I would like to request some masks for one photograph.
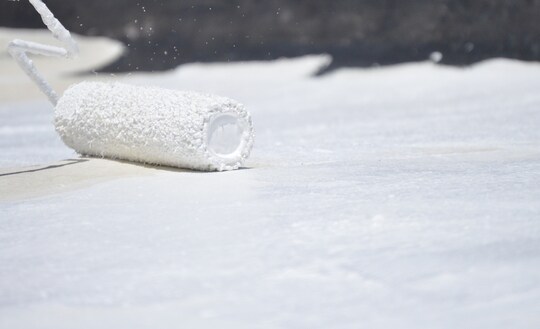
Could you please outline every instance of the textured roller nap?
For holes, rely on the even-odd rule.
[[[154,88],[132,86],[118,83],[106,83],[84,82],[70,87],[59,100],[55,112],[55,126],[65,144],[82,154],[207,171],[238,169],[249,155],[253,142],[253,130],[250,115],[242,105],[230,99],[211,95]]]

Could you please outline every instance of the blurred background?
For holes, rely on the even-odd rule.
[[[334,58],[329,70],[345,66],[372,66],[424,60],[430,58],[445,64],[466,65],[491,57],[505,57],[533,61],[540,61],[540,0],[292,0],[251,1],[247,0],[98,0],[87,1],[47,0],[45,2],[65,26],[76,34],[105,36],[119,40],[127,46],[122,57],[101,70],[110,72],[143,70],[148,71],[169,69],[188,62],[216,62],[250,60],[264,60],[310,54],[328,53]],[[0,26],[11,27],[43,28],[40,18],[27,1],[2,0],[0,4]]]

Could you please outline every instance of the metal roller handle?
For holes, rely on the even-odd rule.
[[[44,23],[56,39],[63,43],[64,48],[27,41],[16,39],[10,42],[8,46],[8,53],[16,60],[18,64],[48,98],[51,103],[56,106],[59,97],[49,84],[36,68],[32,60],[28,57],[27,53],[56,57],[73,58],[77,56],[79,51],[78,46],[68,30],[57,20],[47,6],[40,0],[28,0],[40,15]]]

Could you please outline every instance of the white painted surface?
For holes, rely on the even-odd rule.
[[[428,63],[409,64],[371,70],[345,69],[320,78],[309,77],[326,60],[324,56],[264,63],[187,65],[173,72],[122,78],[123,82],[158,85],[216,93],[240,100],[251,111],[258,137],[246,170],[220,173],[200,173],[150,168],[99,160],[0,178],[0,184],[28,182],[28,189],[42,192],[4,200],[0,205],[0,328],[180,328],[538,328],[540,324],[540,93],[540,65],[497,59],[466,69],[447,68]],[[0,167],[16,167],[54,162],[76,156],[55,135],[45,100],[0,104]],[[105,175],[110,170],[120,170],[125,165],[126,175]],[[49,178],[52,188],[32,186]]]

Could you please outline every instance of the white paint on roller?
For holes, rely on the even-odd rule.
[[[218,171],[238,169],[249,155],[253,142],[253,130],[250,116],[244,109],[242,105],[232,100],[216,96],[152,88],[135,87],[121,84],[91,83],[83,83],[70,87],[61,99],[34,66],[27,53],[69,58],[78,54],[78,46],[69,33],[41,0],[29,0],[41,16],[44,23],[57,39],[65,45],[66,49],[22,40],[12,40],[7,49],[24,71],[47,96],[56,109],[55,117],[56,129],[65,143],[82,154],[207,171]]]
[[[140,87],[117,83],[82,82],[69,88],[58,102],[55,114],[55,127],[65,144],[82,154],[206,171],[232,170],[241,167],[251,151],[254,136],[251,117],[241,104],[233,100],[213,95],[151,87]]]

